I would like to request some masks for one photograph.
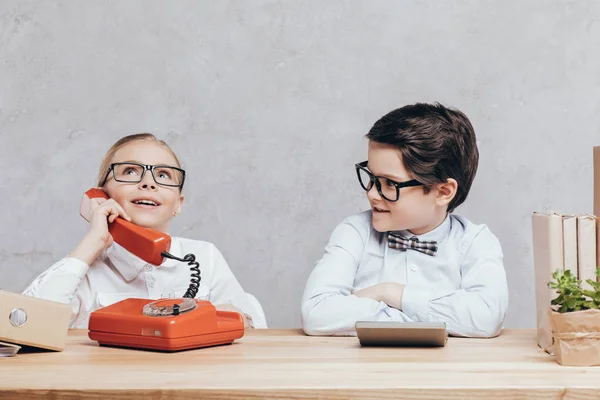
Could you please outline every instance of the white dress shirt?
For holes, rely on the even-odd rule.
[[[36,278],[23,293],[28,295],[64,303],[71,304],[73,312],[71,328],[87,328],[90,314],[95,310],[128,298],[160,299],[162,297],[182,297],[189,286],[191,274],[190,266],[186,263],[166,258],[158,268],[130,253],[118,244],[114,243],[107,249],[90,266],[78,259],[66,256]],[[196,298],[210,301],[214,304],[231,304],[252,317],[252,322],[255,328],[267,328],[266,321],[237,281],[219,250],[212,243],[172,237],[170,253],[181,258],[190,253],[194,254],[199,265],[201,280]]]
[[[408,238],[415,236],[420,240],[436,240],[439,247],[436,256],[427,255],[412,249],[402,251],[388,247],[387,234],[375,231],[371,224],[372,214],[370,210],[348,217],[333,231],[322,257],[316,264],[307,282],[302,301],[302,323],[304,331],[310,335],[355,335],[355,322],[360,321],[404,321],[445,322],[449,333],[455,336],[478,337],[493,337],[500,333],[508,305],[508,292],[501,246],[498,240],[485,225],[477,225],[462,217],[449,215],[439,227],[423,235],[413,235],[407,231],[396,232]],[[375,285],[382,282],[397,282],[405,285],[400,310],[368,298],[357,298],[352,292]]]

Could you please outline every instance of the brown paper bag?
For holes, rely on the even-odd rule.
[[[580,311],[563,313],[559,313],[549,308],[549,317],[552,328],[552,333],[554,342],[553,349],[559,364],[569,366],[587,366],[600,365],[600,310],[595,309]]]

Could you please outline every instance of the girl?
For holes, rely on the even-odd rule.
[[[182,297],[188,288],[192,272],[187,264],[167,258],[158,268],[147,263],[114,242],[108,230],[108,224],[121,217],[137,225],[167,233],[170,220],[180,214],[184,201],[182,189],[186,175],[176,155],[166,143],[151,134],[144,133],[127,136],[116,142],[106,154],[100,168],[98,186],[106,192],[109,198],[92,200],[89,230],[75,249],[66,257],[56,263],[33,281],[23,294],[71,304],[73,311],[72,328],[87,328],[90,312],[127,298],[141,298]],[[235,278],[222,255],[212,243],[173,237],[169,253],[181,258],[190,253],[195,255],[200,267],[201,279],[196,298],[209,300],[219,309],[240,312],[244,317],[246,327],[266,328],[266,322],[259,303],[250,295],[246,294]]]

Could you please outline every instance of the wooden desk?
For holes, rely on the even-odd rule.
[[[86,331],[71,331],[65,352],[24,353],[12,358],[0,358],[0,398],[23,399],[46,396],[51,398],[158,399],[279,397],[326,398],[398,398],[409,399],[442,398],[446,399],[471,398],[600,399],[600,367],[581,368],[559,366],[554,358],[537,349],[533,330],[508,330],[496,339],[468,339],[450,338],[447,347],[436,349],[378,348],[361,348],[355,338],[306,337],[298,330],[249,331],[245,337],[232,345],[177,353],[162,353],[101,347],[88,339]]]

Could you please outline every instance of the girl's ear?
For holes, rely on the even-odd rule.
[[[436,203],[440,206],[448,206],[448,205],[456,195],[458,187],[458,184],[456,180],[452,178],[448,178],[446,182],[437,184],[437,188]]]
[[[175,211],[174,216],[176,216],[180,214],[184,203],[184,195],[182,194],[181,193],[179,197],[179,201],[178,203]]]

